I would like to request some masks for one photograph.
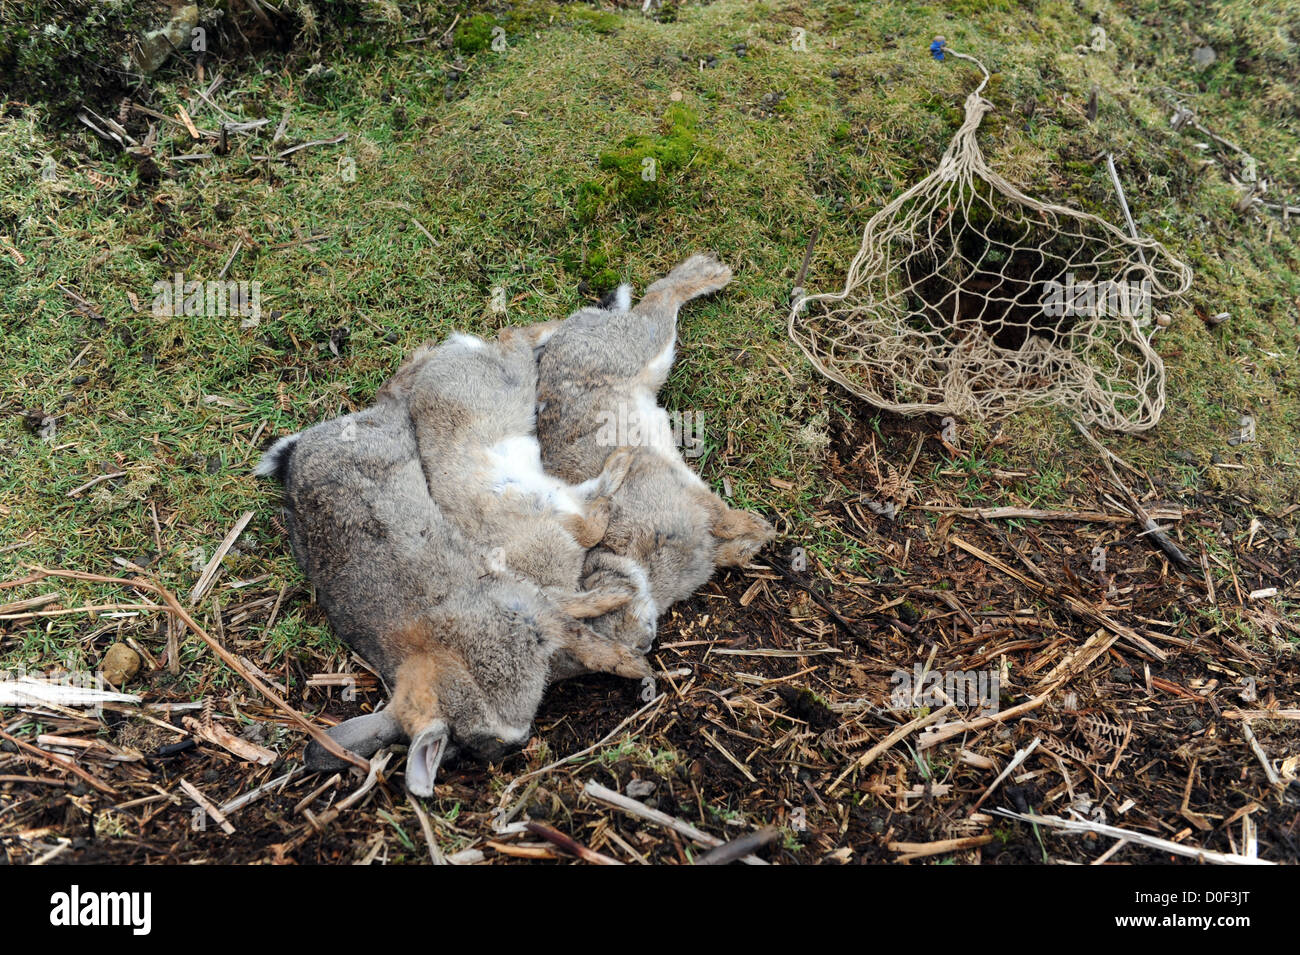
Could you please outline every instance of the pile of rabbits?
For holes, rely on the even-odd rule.
[[[709,255],[695,255],[651,286],[634,307],[624,285],[609,308],[584,308],[563,321],[508,328],[491,341],[459,333],[413,354],[380,390],[373,406],[280,439],[266,451],[255,473],[280,479],[290,545],[337,634],[377,671],[392,695],[388,707],[331,728],[330,737],[359,756],[370,757],[383,746],[408,740],[406,786],[417,795],[431,795],[441,760],[461,751],[493,762],[525,742],[547,684],[585,672],[607,672],[638,680],[653,676],[646,658],[665,608],[693,593],[719,567],[744,565],[774,534],[770,524],[753,513],[730,508],[691,471],[670,438],[666,415],[655,399],[674,361],[678,309],[689,300],[719,290],[731,280],[730,270]],[[651,439],[642,445],[612,447],[601,424],[630,407]],[[345,765],[313,742],[305,754],[309,769],[328,770]]]

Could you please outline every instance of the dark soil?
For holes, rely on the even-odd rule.
[[[655,655],[663,697],[646,704],[640,685],[594,676],[555,686],[537,716],[535,739],[501,766],[448,766],[428,807],[443,852],[478,849],[494,863],[569,856],[529,833],[493,831],[501,808],[559,830],[592,849],[625,861],[681,863],[700,851],[676,834],[581,795],[592,780],[727,840],[764,825],[783,827],[783,838],[760,853],[772,862],[885,862],[899,858],[898,844],[983,836],[954,858],[986,864],[1092,861],[1113,845],[1097,835],[1065,835],[993,815],[994,808],[1093,819],[1196,847],[1241,853],[1245,815],[1254,823],[1261,858],[1300,862],[1300,783],[1271,786],[1243,735],[1241,711],[1274,709],[1297,697],[1294,650],[1300,628],[1248,594],[1269,586],[1285,590],[1300,574],[1293,515],[1261,515],[1242,499],[1147,497],[1146,509],[1182,508],[1171,533],[1190,554],[1201,554],[1183,538],[1193,525],[1214,530],[1230,559],[1209,574],[1179,572],[1129,523],[985,520],[932,511],[954,496],[938,489],[922,504],[901,472],[921,441],[913,476],[960,463],[927,423],[885,417],[877,435],[865,414],[835,437],[828,469],[840,490],[819,517],[867,554],[824,568],[782,540],[750,570],[722,574],[664,619]],[[280,862],[423,861],[427,854],[419,823],[404,793],[399,759],[359,805],[339,813],[330,808],[358,786],[360,778],[342,778],[305,801],[326,779],[297,776],[281,791],[228,813],[235,832],[226,836],[178,786],[183,777],[219,806],[296,766],[302,734],[286,736],[289,758],[260,769],[205,741],[169,757],[158,746],[184,739],[132,716],[110,713],[101,739],[143,759],[115,762],[90,749],[78,761],[118,793],[111,797],[4,744],[0,767],[0,842],[10,863],[28,861],[61,847],[54,862]],[[927,710],[889,705],[899,675],[915,669],[999,673],[998,711],[1032,700],[1053,668],[1102,628],[1080,606],[1102,613],[1126,633],[1030,712],[920,750],[914,733],[860,770],[845,770],[892,730]],[[293,705],[341,720],[381,701],[372,681],[347,703],[338,689],[302,688],[318,661],[303,660],[269,675],[291,686]],[[232,706],[276,735],[284,717],[241,688],[234,697],[216,691],[209,716],[238,733]],[[1250,721],[1259,743],[1276,761],[1296,750],[1300,720],[1256,717]],[[1106,510],[1101,474],[1080,466],[1074,477],[1079,511]],[[36,721],[41,734],[94,738],[94,723],[49,713]],[[1129,845],[1113,862],[1193,862],[1189,859]],[[996,790],[984,794],[1015,753],[1038,739],[1038,747]],[[956,541],[1002,562],[1037,584],[1017,580]],[[971,696],[953,717],[977,718],[983,705]],[[893,520],[864,506],[888,500],[900,508]],[[575,760],[520,780],[559,758],[594,748]],[[223,627],[233,640],[240,626],[231,610]],[[1094,569],[1096,547],[1105,547],[1106,570]],[[150,699],[167,697],[156,674]],[[286,607],[307,600],[306,592],[286,596]],[[596,746],[638,710],[623,731]]]

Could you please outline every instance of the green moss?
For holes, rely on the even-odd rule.
[[[612,34],[617,30],[621,23],[620,17],[611,12],[583,7],[572,6],[568,8],[567,14],[573,24],[585,27],[599,34]]]
[[[668,184],[674,181],[703,147],[698,138],[698,115],[688,107],[676,105],[666,110],[659,133],[627,135],[616,147],[600,153],[598,167],[611,175],[602,180],[590,180],[579,185],[577,206],[580,217],[588,221],[607,205],[616,204],[631,208],[645,208],[657,201]]]
[[[596,291],[607,291],[620,283],[620,274],[610,263],[617,263],[625,257],[623,250],[614,246],[611,242],[602,239],[595,241],[581,252],[574,250],[567,251],[560,256],[561,263],[567,272],[585,282],[590,289]]]
[[[453,35],[453,43],[456,49],[464,53],[471,54],[490,48],[493,37],[493,29],[499,25],[495,17],[484,14],[477,14],[468,18],[457,27]]]

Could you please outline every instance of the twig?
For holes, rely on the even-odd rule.
[[[917,509],[930,512],[975,517],[987,520],[1005,519],[1052,520],[1065,520],[1092,523],[1128,523],[1134,519],[1133,514],[1114,514],[1096,511],[1080,511],[1048,510],[1007,506],[991,508],[942,506],[936,505],[911,505]],[[1180,519],[1185,515],[1181,509],[1168,508],[1151,512],[1152,516],[1168,520]]]
[[[348,138],[348,134],[344,133],[333,138],[322,140],[311,141],[300,144],[282,151],[276,155],[276,159],[282,159],[301,150],[318,146],[336,144],[344,141]],[[265,158],[263,157],[253,157],[256,158]]]
[[[217,277],[217,281],[224,280],[236,256],[242,248],[243,243],[243,239],[238,239],[234,245]]]
[[[847,767],[826,790],[828,795],[833,795],[843,782],[853,771],[867,767],[877,758],[907,736],[936,722],[955,710],[955,704],[949,703],[941,708],[911,721],[895,729]]]
[[[82,103],[81,109],[83,114],[88,114],[105,127],[112,135],[112,139],[116,140],[120,146],[128,143],[132,146],[138,145],[138,141],[133,138],[124,127],[110,118],[101,116]],[[97,128],[80,114],[79,119],[93,130],[103,136],[103,132]]]
[[[584,786],[583,794],[636,816],[664,827],[709,848],[715,848],[723,844],[723,840],[706,833],[683,821],[657,810],[648,808],[638,801],[609,789],[590,779]],[[766,861],[750,854],[740,860],[751,865],[768,865]]]
[[[887,842],[888,850],[903,853],[895,861],[902,862],[981,847],[993,841],[995,836],[990,833],[983,835],[956,838],[926,843],[902,842]]]
[[[225,834],[230,835],[234,834],[235,828],[216,805],[211,802],[205,795],[182,777],[179,781],[180,788],[218,824]]]
[[[1042,738],[1036,736],[1030,745],[1018,751],[1002,772],[994,780],[980,797],[972,808],[971,813],[977,812],[986,800],[1005,778],[1026,760],[1042,742]]]
[[[1140,237],[1128,205],[1125,194],[1116,169],[1112,155],[1107,152],[1106,157],[1107,167],[1113,183],[1125,219],[1133,239],[1140,241]],[[1137,251],[1143,266],[1148,266],[1142,247],[1138,246]]]
[[[71,299],[79,305],[86,315],[97,321],[105,321],[105,316],[94,307],[89,301],[73,290],[60,283],[56,283],[56,287],[66,296]]]
[[[1282,785],[1282,781],[1273,767],[1267,755],[1258,741],[1254,733],[1249,721],[1242,721],[1242,729],[1243,735],[1257,758],[1263,767],[1270,784],[1276,786]]]
[[[244,513],[227,534],[203,570],[198,581],[190,594],[190,606],[195,606],[210,587],[223,559],[232,547],[253,516],[253,512],[249,511]]]
[[[341,811],[350,808],[358,803],[376,784],[380,775],[387,766],[392,757],[392,753],[386,750],[381,750],[368,762],[367,778],[359,788],[337,804],[337,810]]]
[[[184,105],[178,105],[178,110],[179,118],[193,139],[196,140],[200,139],[200,134],[192,120]]]
[[[729,762],[734,766],[752,783],[757,784],[757,780],[745,765],[727,749],[713,736],[706,730],[701,729],[700,734]]]
[[[439,247],[441,245],[428,229],[417,219],[413,216],[409,219],[416,227],[421,232],[428,238],[435,247]]]
[[[451,24],[444,33],[440,35],[437,42],[442,43],[440,42],[450,35],[459,21],[461,15],[457,13]]]
[[[234,798],[223,804],[220,808],[222,813],[228,815],[252,803],[271,790],[278,786],[282,788],[298,776],[305,772],[305,767],[298,766],[242,795]]]
[[[63,682],[47,681],[28,676],[12,680],[0,680],[0,706],[59,706],[64,707],[94,705],[111,702],[130,703],[140,703],[140,697],[136,695],[102,690],[95,687],[71,685]]]
[[[748,833],[704,853],[694,860],[694,865],[723,865],[732,863],[780,839],[780,830],[774,827],[766,827],[754,832]]]
[[[931,747],[950,738],[969,732],[984,729],[1004,721],[1021,716],[1036,709],[1046,701],[1051,690],[1030,700],[997,714],[965,722],[949,724],[917,739],[917,748],[923,750]]]
[[[1262,709],[1247,710],[1232,709],[1223,711],[1220,715],[1225,718],[1234,719],[1300,720],[1300,709],[1280,709],[1276,710]]]
[[[1074,419],[1075,427],[1095,449],[1102,453],[1102,460],[1112,480],[1123,494],[1138,522],[1167,555],[1183,568],[1190,568],[1194,566],[1193,561],[1178,548],[1142,507],[1134,494],[1120,478],[1111,464],[1107,451],[1092,435],[1083,423]]]
[[[206,723],[193,717],[182,717],[182,724],[186,727],[197,737],[225,749],[239,758],[263,766],[269,766],[278,758],[276,753],[252,742],[233,735],[215,722]]]
[[[851,622],[841,615],[837,609],[810,584],[804,581],[779,559],[769,556],[766,562],[787,581],[807,593],[832,619],[845,633],[857,643],[866,644],[866,638],[858,633],[857,629]]]
[[[1300,215],[1300,206],[1291,206],[1284,203],[1275,203],[1262,201],[1261,205],[1281,211],[1286,215]]]
[[[126,472],[120,471],[108,474],[104,474],[96,477],[82,485],[67,492],[66,496],[70,498],[75,497],[87,490],[103,482],[126,476]]]
[[[432,864],[437,865],[447,865],[447,861],[437,844],[428,815],[418,801],[408,791],[407,800],[415,812],[418,819],[429,850]]]
[[[1139,844],[1151,848],[1215,864],[1242,865],[1275,865],[1266,860],[1194,847],[1127,829],[1089,821],[1065,819],[1057,816],[1044,816],[1025,814],[1003,809],[994,809],[994,814],[1022,821],[1075,832],[1090,832]]]
[[[299,238],[282,243],[273,244],[267,247],[273,250],[279,250],[328,239],[333,235],[326,233],[322,233]]]
[[[0,615],[25,612],[61,599],[61,595],[55,592],[45,594],[5,604],[0,604]]]
[[[545,839],[562,850],[583,860],[595,864],[620,866],[625,864],[621,861],[592,850],[578,842],[571,837],[549,826],[538,822],[530,821],[525,824],[526,830]]]
[[[791,293],[791,301],[798,304],[805,294],[804,284],[813,254],[815,244],[819,236],[820,226],[815,224],[809,238],[801,264],[795,279],[794,286]]]
[[[0,739],[5,739],[26,752],[37,758],[71,772],[96,789],[108,795],[115,797],[119,795],[115,789],[92,774],[61,756],[44,751],[0,729]]]
[[[274,30],[275,28],[270,18],[258,0],[243,0],[245,6],[252,11],[263,24],[268,28]]]
[[[116,604],[87,605],[71,608],[62,608],[50,610],[42,610],[10,614],[0,614],[0,620],[14,621],[36,619],[82,613],[127,612],[151,611],[164,609],[159,605],[155,604],[115,603]]]

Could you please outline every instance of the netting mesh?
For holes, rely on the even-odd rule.
[[[796,301],[789,318],[789,334],[820,372],[877,406],[904,414],[941,413],[988,420],[1033,404],[1060,404],[1088,423],[1123,431],[1143,430],[1157,423],[1165,403],[1165,366],[1150,344],[1156,300],[1188,290],[1192,272],[1151,238],[1132,238],[1097,216],[1029,198],[987,166],[975,133],[992,104],[980,96],[988,77],[965,101],[965,119],[934,172],[893,200],[870,220],[841,292],[810,295]]]

